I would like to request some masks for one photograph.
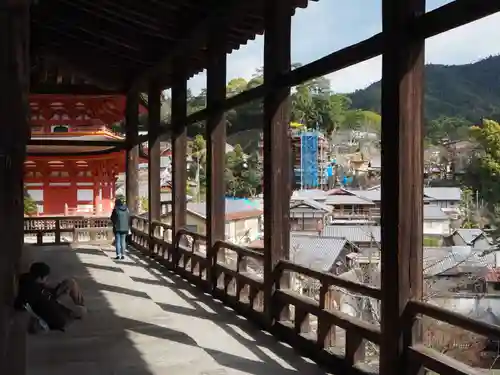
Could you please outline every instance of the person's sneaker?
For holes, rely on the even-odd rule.
[[[87,308],[83,305],[76,305],[73,309],[73,315],[74,319],[80,320],[84,318],[88,313],[88,312]]]
[[[123,260],[126,258],[123,256],[121,256],[120,259]]]
[[[120,256],[117,256],[113,259],[117,260],[121,259]]]

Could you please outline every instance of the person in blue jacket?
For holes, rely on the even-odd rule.
[[[130,226],[130,215],[129,211],[127,207],[120,199],[116,199],[114,208],[112,212],[111,219],[113,225],[113,229],[115,236],[116,260],[121,259],[123,261],[127,245],[126,244],[126,239],[129,232]]]

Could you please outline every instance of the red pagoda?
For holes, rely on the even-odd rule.
[[[25,163],[25,190],[37,203],[39,215],[108,215],[112,209],[115,197],[115,185],[117,174],[125,171],[125,160],[124,137],[112,131],[111,126],[125,118],[125,95],[68,95],[34,94],[29,97],[32,137],[27,150],[28,157]],[[86,141],[86,145],[79,144],[80,141]]]

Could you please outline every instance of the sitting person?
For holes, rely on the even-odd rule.
[[[84,299],[79,287],[75,280],[71,279],[66,279],[52,287],[47,283],[47,279],[50,274],[50,268],[47,264],[40,262],[36,262],[31,265],[29,272],[22,275],[19,280],[19,289],[16,301],[16,307],[19,309],[23,308],[31,311],[40,319],[52,330],[58,330],[63,331],[69,322],[75,319],[81,319],[85,313]],[[36,320],[34,316],[30,324],[30,329],[32,332]],[[66,295],[72,302],[71,304],[63,300]],[[25,307],[29,304],[29,310]]]

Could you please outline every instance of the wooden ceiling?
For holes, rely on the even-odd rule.
[[[53,85],[73,86],[92,83],[101,90],[124,92],[133,86],[145,92],[148,80],[152,79],[167,88],[171,83],[173,60],[181,59],[189,77],[201,72],[207,65],[206,56],[208,31],[220,27],[227,27],[229,31],[225,47],[226,52],[230,53],[262,33],[264,28],[263,11],[265,0],[143,0],[139,1],[129,0],[40,0],[31,6],[31,59],[32,63],[31,86],[37,88]],[[294,8],[307,6],[308,0],[290,0]]]

